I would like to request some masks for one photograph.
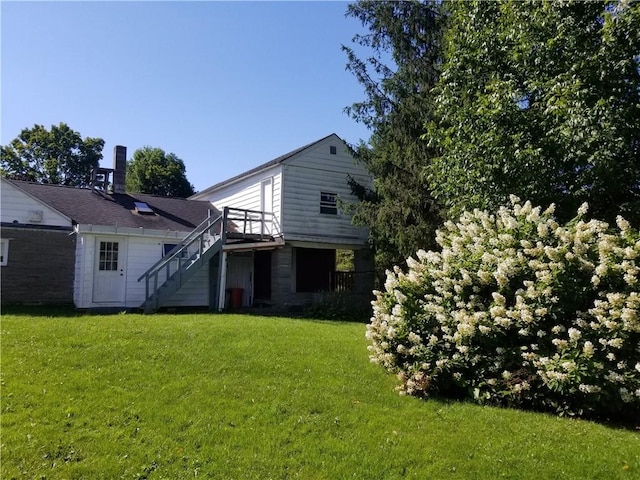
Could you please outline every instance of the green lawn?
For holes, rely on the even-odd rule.
[[[640,479],[640,433],[587,422],[508,410],[401,397],[394,392],[395,379],[368,361],[363,324],[230,315],[175,315],[47,316],[3,314],[1,322],[1,478],[173,479],[180,478],[256,479],[442,479]]]

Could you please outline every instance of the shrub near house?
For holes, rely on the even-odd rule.
[[[577,218],[565,225],[555,223],[553,206],[545,211],[512,197],[512,207],[503,207],[494,215],[481,211],[463,213],[458,223],[449,222],[437,234],[441,252],[418,252],[417,259],[408,259],[408,271],[388,272],[384,292],[375,292],[374,315],[367,331],[371,360],[398,374],[401,392],[418,396],[438,395],[473,398],[478,403],[512,405],[587,416],[603,416],[637,420],[640,416],[640,298],[638,291],[638,258],[640,254],[640,234],[619,216],[616,230],[597,220],[585,221],[586,204],[579,210]]]

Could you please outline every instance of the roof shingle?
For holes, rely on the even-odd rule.
[[[191,231],[207,218],[210,210],[216,210],[209,202],[144,194],[110,194],[96,190],[47,184],[40,184],[22,181],[10,180],[15,186],[72,219],[75,224],[87,224],[164,230]],[[136,211],[134,202],[146,202],[156,215],[141,214]]]

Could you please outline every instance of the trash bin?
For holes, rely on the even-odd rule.
[[[234,309],[238,309],[242,307],[243,289],[241,288],[230,288],[229,287],[228,292],[230,292],[231,300],[231,308]]]

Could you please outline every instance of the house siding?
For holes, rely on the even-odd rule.
[[[283,170],[285,181],[282,195],[283,211],[282,225],[286,240],[295,240],[336,244],[364,245],[368,237],[367,230],[353,226],[351,222],[351,217],[339,208],[337,215],[320,213],[320,193],[325,192],[337,194],[340,202],[354,203],[358,200],[352,193],[347,181],[349,175],[360,183],[367,185],[371,184],[371,177],[361,165],[356,164],[343,142],[336,136],[332,136],[300,155],[286,161]],[[330,146],[336,146],[336,154],[330,154]]]
[[[2,239],[9,239],[8,265],[0,267],[1,301],[2,305],[15,304],[73,304],[74,261],[76,246],[76,238],[68,231],[28,228],[16,228],[3,226],[1,233]]]
[[[272,213],[274,214],[277,225],[281,225],[281,197],[282,167],[278,165],[252,175],[227,186],[224,186],[214,192],[197,194],[191,198],[197,200],[206,200],[211,202],[217,209],[221,210],[225,207],[229,207],[257,211],[262,211],[263,209],[261,202],[261,190],[263,182],[270,179],[272,182]]]
[[[45,204],[22,191],[8,181],[2,179],[0,191],[0,200],[2,207],[0,210],[0,221],[4,224],[27,224],[43,226],[64,226],[71,227],[72,223],[70,219]]]
[[[145,300],[145,281],[138,282],[138,278],[150,267],[162,257],[163,243],[177,243],[180,239],[185,237],[186,233],[176,234],[179,238],[171,237],[163,238],[150,236],[116,235],[109,236],[103,233],[95,234],[80,234],[76,264],[75,301],[77,308],[94,308],[108,306],[118,306],[126,308],[139,308]],[[93,297],[96,245],[97,239],[107,239],[111,238],[119,240],[126,244],[126,255],[124,260],[125,288],[124,301],[114,304],[114,302],[94,302]],[[208,306],[209,295],[208,274],[209,267],[207,263],[195,275],[162,306],[168,307]]]
[[[73,298],[74,305],[78,306],[82,304],[84,296],[84,282],[81,281],[84,268],[84,253],[86,238],[82,236],[76,235],[75,263],[74,264],[74,275]]]

